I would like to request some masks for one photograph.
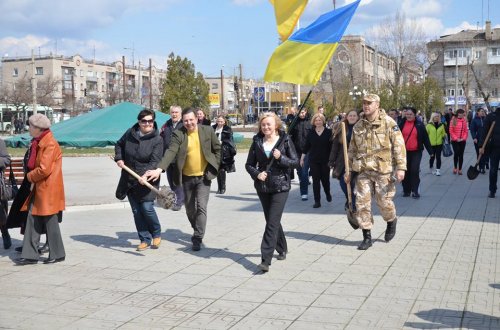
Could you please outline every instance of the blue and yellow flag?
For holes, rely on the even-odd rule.
[[[303,12],[307,4],[308,0],[270,0],[271,4],[274,6],[277,28],[281,41],[285,41],[292,33],[296,25],[299,18]]]
[[[348,5],[327,13],[321,16],[314,22],[305,28],[301,29],[296,32],[287,40],[276,48],[270,59],[264,78],[265,81],[287,82],[291,83],[300,84],[315,85],[320,78],[323,71],[332,56],[359,4],[359,0]]]

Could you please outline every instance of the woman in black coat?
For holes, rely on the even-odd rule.
[[[266,112],[259,118],[259,133],[254,136],[245,165],[247,171],[254,181],[254,185],[262,205],[266,222],[265,232],[262,239],[261,248],[262,261],[259,267],[263,272],[269,271],[274,251],[279,253],[278,260],[285,260],[287,251],[287,242],[281,224],[281,220],[287,198],[290,190],[291,170],[298,165],[298,158],[293,143],[287,134],[281,130],[281,119],[274,113]]]
[[[9,249],[11,246],[11,238],[8,232],[7,225],[6,227],[7,219],[8,205],[8,201],[2,198],[0,201],[0,229],[2,236],[4,249]],[[8,174],[6,170],[10,164],[11,160],[10,156],[7,151],[6,145],[3,139],[0,139],[0,170],[3,174],[2,179],[8,178],[9,172]]]
[[[212,126],[214,130],[217,137],[221,143],[221,163],[218,174],[217,179],[218,187],[217,194],[224,194],[226,190],[226,173],[235,172],[234,157],[236,154],[236,147],[234,143],[232,129],[226,125],[226,119],[221,115],[217,117],[216,124]]]
[[[144,175],[147,170],[156,169],[159,162],[163,155],[163,141],[159,134],[155,120],[155,112],[148,109],[144,109],[139,114],[137,118],[138,122],[131,128],[127,130],[123,136],[119,139],[115,147],[115,160],[120,169],[125,165],[140,176]],[[122,169],[121,175],[116,192],[116,196],[119,200],[127,197],[132,209],[133,214],[138,235],[141,242],[137,248],[137,251],[143,251],[150,247],[154,249],[159,248],[161,241],[161,226],[158,217],[154,208],[155,193],[141,183],[126,171]],[[159,179],[150,183],[157,188],[159,187]]]

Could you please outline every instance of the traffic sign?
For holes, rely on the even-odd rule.
[[[254,100],[257,102],[264,102],[265,100],[265,87],[255,87],[254,90]]]

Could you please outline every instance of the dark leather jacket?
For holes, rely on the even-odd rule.
[[[249,151],[245,167],[247,171],[254,181],[254,186],[257,192],[264,193],[284,192],[290,190],[291,170],[298,165],[298,157],[293,143],[286,133],[280,131],[280,137],[275,147],[279,149],[281,153],[281,158],[272,160],[274,156],[267,157],[264,151],[263,144],[264,135],[261,132],[254,136],[252,144]],[[265,183],[257,178],[258,174],[266,170],[269,174]],[[272,162],[271,167],[267,167]]]

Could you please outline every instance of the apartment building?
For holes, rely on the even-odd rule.
[[[167,72],[155,67],[131,66],[124,62],[125,58],[109,63],[86,59],[79,55],[67,56],[51,54],[31,57],[2,57],[2,89],[12,89],[22,79],[30,79],[34,77],[38,81],[43,81],[50,78],[58,82],[52,106],[56,111],[65,108],[69,110],[106,106],[125,100],[149,106],[151,93],[153,95],[153,108],[159,108],[159,98],[162,82],[165,78]]]
[[[491,106],[499,106],[500,97],[499,93],[500,85],[500,28],[491,29],[491,22],[487,21],[484,29],[468,30],[463,30],[457,33],[443,36],[426,44],[431,58],[431,64],[427,71],[427,75],[436,79],[439,83],[448,106],[454,106],[456,97],[457,105],[461,107],[466,107],[470,105],[474,108],[484,106],[485,102],[481,89],[486,95]]]

